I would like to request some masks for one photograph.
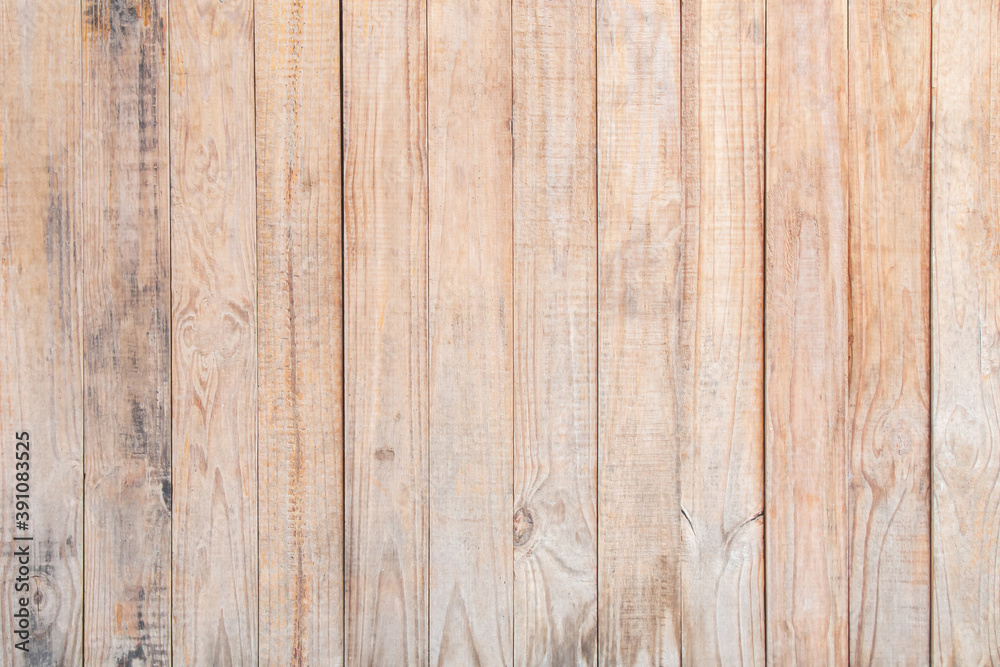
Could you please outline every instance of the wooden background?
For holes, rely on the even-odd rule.
[[[0,665],[379,665],[1000,665],[1000,0],[293,0],[0,0]],[[31,653],[14,650],[14,437],[31,436]]]

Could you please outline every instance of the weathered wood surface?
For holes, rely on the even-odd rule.
[[[257,423],[259,475],[259,640],[261,665],[340,665],[344,656],[343,499],[342,355],[340,67],[338,6],[327,3],[281,2],[255,2],[257,255],[258,370],[259,408]]]
[[[764,0],[697,0],[683,3],[682,108],[684,195],[682,257],[683,306],[680,335],[680,419],[678,429],[681,463],[683,651],[686,665],[760,665],[764,664],[763,389],[763,241]]]
[[[850,6],[850,189],[851,367],[848,423],[850,438],[850,664],[929,664],[930,608],[930,367],[929,291],[930,287],[930,50],[931,4],[923,1],[855,0]]]
[[[170,7],[171,269],[172,313],[173,569],[172,656],[175,663],[198,665],[248,665],[258,660],[257,313],[253,5],[249,0],[172,0]]]
[[[935,665],[973,665],[1000,664],[1000,304],[1000,104],[1000,1],[969,3],[950,0],[937,3],[933,28],[932,215],[933,245],[932,326],[932,458],[933,546],[932,659]]]
[[[84,664],[170,664],[171,527],[169,166],[167,41],[167,3],[159,2],[88,0],[83,9],[83,224],[83,330],[85,518]]]
[[[7,0],[0,1],[0,444],[0,578],[2,582],[0,665],[73,665],[82,662],[83,553],[82,462],[83,416],[80,296],[82,231],[81,174],[81,3],[41,0],[29,3]],[[21,596],[28,597],[30,653],[15,650],[15,614]],[[15,589],[20,562],[16,552],[25,543],[13,539],[31,535],[28,592]],[[28,516],[15,517],[17,483],[29,483]],[[17,465],[17,451],[30,453],[29,470]],[[28,530],[19,529],[14,521],[27,519]],[[16,476],[28,472],[28,480]]]
[[[429,626],[431,664],[511,664],[513,657],[513,542],[512,471],[513,436],[512,369],[513,360],[512,241],[511,37],[510,2],[498,0],[439,0],[428,4],[428,96],[429,232],[428,236],[430,536]]]
[[[514,279],[514,662],[519,665],[595,665],[597,656],[597,382],[596,125],[595,0],[516,0],[513,5]]]
[[[392,3],[349,0],[344,3],[345,288],[346,430],[346,646],[348,663],[366,665],[427,664],[429,559],[428,489],[427,236],[428,223],[427,150],[426,3],[422,0]]]
[[[598,248],[599,544],[598,645],[601,664],[658,665],[679,664],[681,644],[681,543],[679,393],[682,378],[678,355],[682,286],[680,247],[683,240],[680,144],[680,2],[597,0],[597,71],[599,244]]]

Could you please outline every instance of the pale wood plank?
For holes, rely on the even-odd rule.
[[[684,191],[683,281],[684,297],[680,344],[682,364],[678,447],[682,450],[681,472],[682,540],[683,657],[686,665],[764,665],[763,396],[763,226],[764,0],[697,0],[683,3],[682,108]]]
[[[930,628],[929,374],[930,202],[930,51],[931,3],[924,0],[856,0],[850,3],[850,185],[851,363],[849,417],[850,439],[850,664],[929,664]]]
[[[595,665],[597,656],[597,460],[596,157],[595,0],[515,0],[513,5],[514,173],[514,409],[514,638],[514,663],[521,665]]]
[[[350,0],[344,3],[345,260],[346,452],[347,559],[346,564],[347,663],[363,665],[419,665],[428,663],[428,510],[427,167],[426,3],[422,0],[392,3]]]
[[[932,660],[937,665],[975,665],[1000,664],[1000,232],[1000,37],[1000,1],[973,2],[944,0],[936,3],[933,30],[932,244],[933,248],[932,323],[932,511],[933,523]]]
[[[84,180],[83,185],[83,322],[85,401],[84,441],[86,484],[85,523],[85,664],[166,664],[170,663],[171,507],[170,383],[169,172],[167,37],[167,2],[89,0],[84,4],[83,97]]]
[[[768,664],[846,665],[848,657],[847,439],[846,426],[848,357],[847,137],[847,32],[845,0],[820,0],[804,3],[793,0],[769,0],[767,7],[765,387],[766,535],[766,592]]]
[[[259,633],[261,665],[337,665],[343,663],[343,510],[341,182],[339,8],[336,3],[255,2],[257,184],[258,374],[259,556]]]
[[[4,597],[0,614],[0,665],[76,665],[82,661],[82,467],[83,407],[80,321],[81,181],[81,4],[56,0],[19,1],[0,0],[0,439],[2,455],[0,462],[0,580]],[[15,526],[17,472],[17,442],[30,443],[28,531]],[[15,609],[20,596],[27,596],[30,619],[28,654],[15,649]],[[17,591],[18,548],[30,543],[29,591]],[[15,542],[14,537],[32,536],[31,542]]]
[[[432,664],[511,664],[513,657],[512,486],[513,415],[512,410],[512,234],[511,41],[510,2],[503,0],[436,0],[428,4],[429,328],[430,591],[429,595],[430,657]]]
[[[171,272],[172,301],[173,581],[172,630],[173,661],[191,665],[239,665],[257,662],[257,354],[253,30],[253,4],[246,2],[219,3],[215,0],[174,0],[170,6]]]
[[[599,0],[597,10],[597,73],[599,242],[598,246],[599,380],[599,659],[602,664],[661,665],[679,664],[681,635],[680,560],[680,443],[678,437],[679,319],[682,296],[679,247],[682,241],[680,147],[680,1]]]

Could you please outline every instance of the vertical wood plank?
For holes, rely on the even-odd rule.
[[[85,664],[129,664],[134,660],[162,666],[170,663],[171,532],[169,192],[167,2],[88,0],[84,5],[83,70],[84,74],[83,121],[84,144],[83,321],[85,401],[85,656]]]
[[[515,0],[513,7],[514,173],[514,409],[514,577],[514,662],[520,665],[596,665],[597,557],[596,224],[595,0]]]
[[[697,0],[683,3],[682,110],[684,190],[683,282],[684,300],[681,327],[682,388],[678,446],[682,448],[682,545],[683,654],[685,664],[764,665],[763,455],[763,224],[764,0]]]
[[[767,1],[766,202],[765,401],[767,640],[769,665],[848,663],[847,441],[846,425],[848,357],[847,137],[847,29],[845,0],[825,0],[803,3],[792,0]]]
[[[513,658],[512,615],[513,555],[512,459],[513,441],[512,384],[512,242],[511,35],[509,0],[434,0],[428,4],[429,322],[430,595],[430,656],[432,664],[510,664]]]
[[[599,372],[599,662],[608,664],[653,665],[680,664],[680,619],[680,460],[678,387],[680,370],[677,357],[681,298],[680,245],[682,241],[680,147],[680,3],[651,0],[598,0],[597,32],[599,263]]]
[[[172,626],[173,661],[184,664],[249,664],[257,662],[257,385],[256,228],[254,136],[253,1],[173,0],[170,7],[171,273],[172,293],[173,587]]]
[[[427,150],[426,3],[422,0],[394,3],[348,0],[344,3],[345,259],[346,377],[347,565],[347,661],[351,664],[426,664],[428,660],[428,526],[427,205]]]
[[[259,402],[259,640],[261,665],[342,664],[344,643],[343,570],[343,510],[341,168],[339,4],[298,2],[255,2],[257,184],[258,372]]]
[[[939,665],[1000,664],[1000,304],[1000,103],[1000,3],[995,0],[974,3],[944,0],[936,2],[933,35],[932,242],[933,246],[932,327],[932,479],[933,525],[932,660]]]
[[[80,107],[81,101],[81,3],[52,0],[29,2],[2,0],[0,4],[0,361],[0,545],[0,580],[3,596],[0,618],[0,665],[79,665],[82,658],[82,432],[83,410],[80,325],[81,179]],[[28,597],[30,653],[15,649],[15,601],[22,596]],[[31,536],[28,591],[18,591],[19,548],[25,544],[13,538]],[[15,517],[18,482],[29,484],[28,517]],[[17,466],[16,452],[29,451],[29,470]],[[27,531],[17,527],[14,520],[27,520]],[[29,479],[15,477],[26,471]]]
[[[855,0],[850,3],[850,186],[851,364],[849,417],[850,439],[850,663],[860,665],[898,663],[929,664],[930,630],[929,318],[930,260],[930,49],[931,3],[924,0]]]

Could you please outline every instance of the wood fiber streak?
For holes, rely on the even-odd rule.
[[[519,665],[595,665],[597,657],[597,472],[597,321],[595,47],[595,0],[515,0],[513,8],[514,166],[514,416],[514,638],[514,662]]]
[[[336,3],[283,1],[255,2],[257,185],[258,373],[259,401],[259,628],[261,665],[342,665],[344,641],[343,574],[342,412],[341,189],[339,12]]]
[[[824,0],[802,3],[792,0],[769,0],[767,7],[766,229],[765,360],[766,561],[767,659],[771,665],[842,665],[848,662],[847,404],[848,400],[848,228],[847,21],[845,0]]]
[[[651,0],[597,0],[597,96],[599,167],[599,275],[598,298],[599,324],[599,580],[598,619],[600,664],[679,665],[681,634],[681,582],[680,381],[681,246],[683,241],[680,145],[680,3]]]
[[[83,156],[83,279],[85,510],[84,662],[97,665],[124,664],[168,665],[170,661],[171,513],[169,176],[167,25],[166,0],[89,0],[83,4]]]
[[[172,0],[170,7],[171,270],[172,291],[173,591],[172,618],[173,661],[185,665],[244,665],[258,662],[257,404],[256,222],[254,136],[253,5],[251,0]]]
[[[513,442],[512,369],[513,362],[512,239],[511,37],[510,4],[507,0],[434,0],[428,5],[429,227],[429,359],[430,561],[430,660],[432,664],[509,665],[513,660],[513,528],[512,470]]]
[[[691,665],[764,665],[763,386],[763,222],[764,0],[697,0],[683,3],[682,108],[684,195],[682,262],[684,301],[681,322],[682,387],[678,445],[681,449],[682,563],[683,661]]]
[[[0,453],[0,579],[3,585],[0,612],[0,665],[77,665],[82,660],[82,444],[83,410],[80,318],[81,180],[80,100],[81,96],[81,23],[80,2],[0,0]],[[17,435],[27,432],[30,445],[29,530],[15,530],[16,454]],[[14,590],[19,567],[14,536],[32,535],[29,592]],[[16,651],[14,611],[19,597],[28,596],[30,653]]]
[[[930,608],[930,368],[930,226],[930,49],[931,3],[924,0],[853,0],[850,4],[850,181],[851,364],[849,416],[850,440],[850,664],[929,664]]]
[[[932,660],[935,665],[1000,665],[1000,1],[974,2],[940,0],[935,7],[932,83],[934,92],[932,180],[933,279],[932,292],[932,481],[933,523]]]
[[[426,3],[420,0],[392,3],[350,0],[344,3],[345,253],[347,387],[346,391],[347,551],[347,662],[362,665],[420,665],[428,663],[428,501],[427,154]]]

